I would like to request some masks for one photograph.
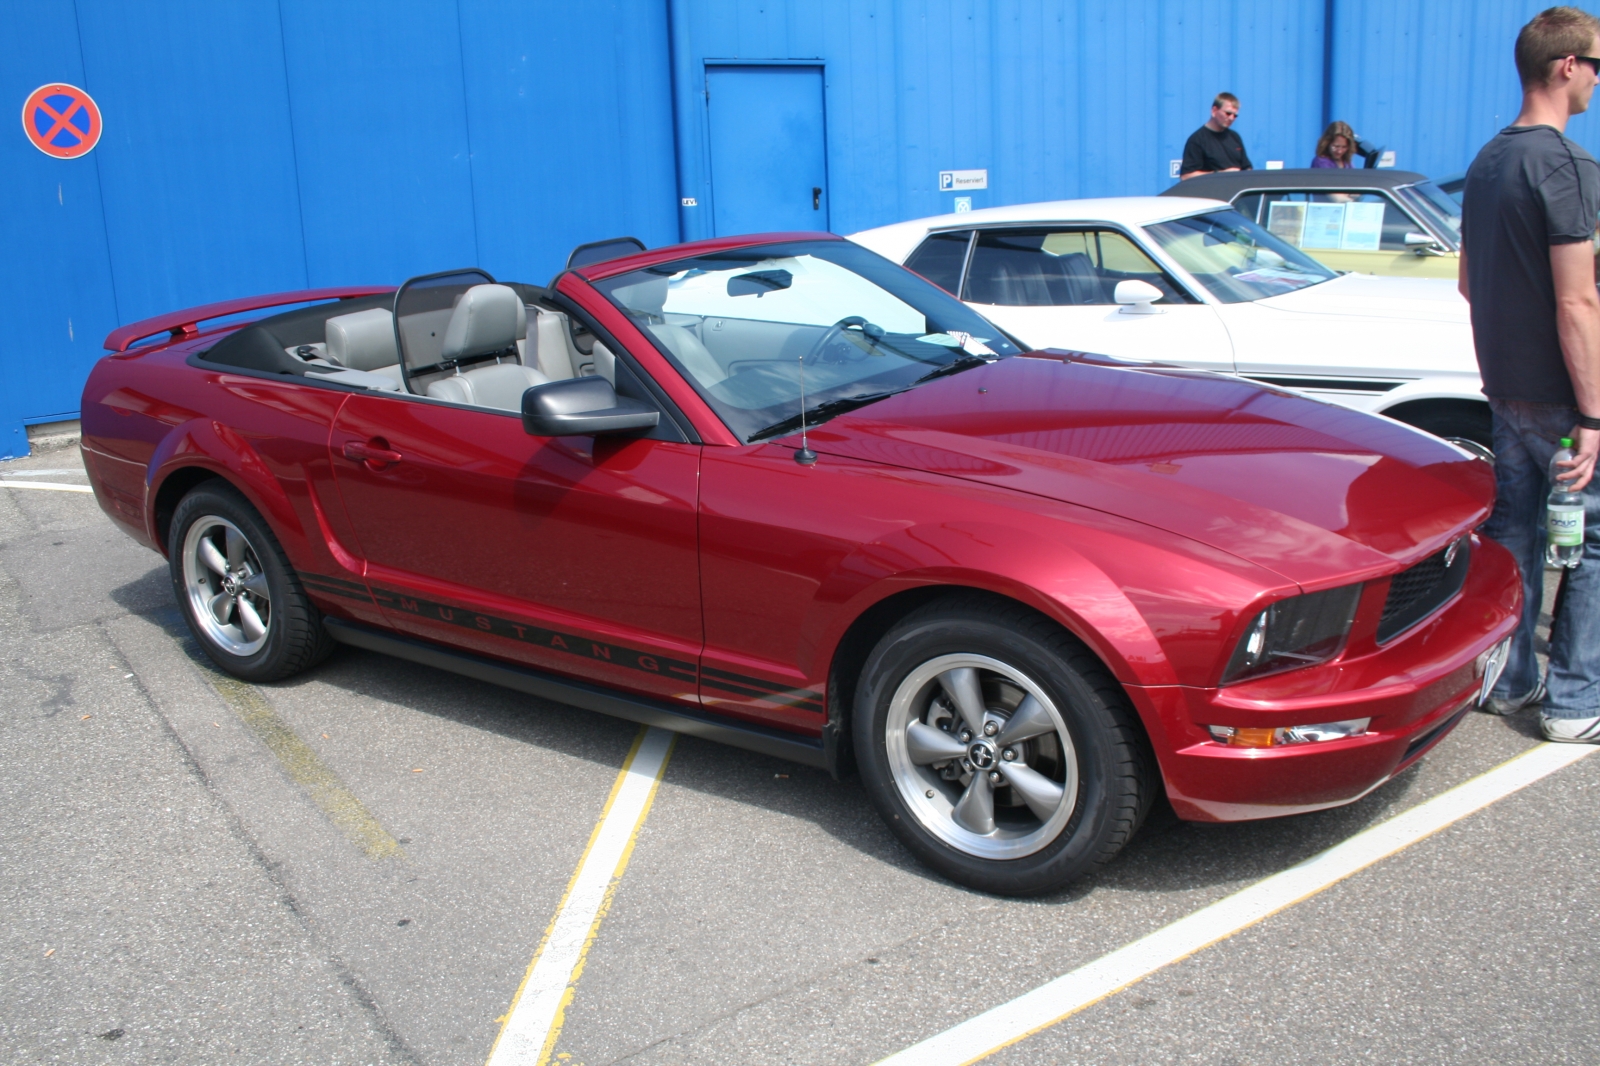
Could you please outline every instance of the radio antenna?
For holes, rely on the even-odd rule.
[[[800,390],[800,413],[801,447],[794,455],[795,461],[802,465],[813,465],[817,460],[817,454],[809,448],[807,443],[806,402],[804,371],[805,352],[799,356]]]

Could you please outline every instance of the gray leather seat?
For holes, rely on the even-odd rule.
[[[526,312],[519,296],[506,285],[488,284],[470,287],[456,304],[445,332],[441,361],[468,359],[491,355],[516,358],[518,334],[527,334]],[[511,411],[521,410],[521,397],[527,388],[550,381],[544,373],[516,362],[496,362],[438,379],[427,386],[427,396],[452,402]]]
[[[627,307],[644,314],[643,326],[677,361],[691,375],[704,387],[723,381],[728,375],[697,336],[685,327],[668,323],[664,320],[664,306],[668,293],[668,278],[660,277],[619,289],[616,294]]]
[[[490,365],[440,379],[428,385],[427,395],[434,398],[468,405],[520,412],[523,393],[532,386],[546,383],[549,379],[537,370],[514,363],[489,364]]]
[[[384,308],[373,308],[368,310],[329,318],[325,325],[326,353],[330,360],[340,366],[355,370],[374,371],[397,365],[399,360],[392,313]]]

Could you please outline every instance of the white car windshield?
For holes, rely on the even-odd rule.
[[[1290,292],[1336,277],[1334,272],[1280,239],[1235,210],[1229,209],[1149,225],[1144,228],[1162,249],[1220,301],[1226,303],[1249,302]]]
[[[736,434],[750,442],[798,429],[802,400],[810,425],[936,377],[1018,352],[997,328],[944,291],[859,246],[836,240],[796,242],[735,249],[672,262],[599,281],[596,285],[643,329]]]

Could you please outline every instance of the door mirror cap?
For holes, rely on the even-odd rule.
[[[1159,289],[1147,282],[1134,279],[1119,282],[1114,289],[1114,301],[1121,306],[1120,313],[1127,314],[1160,314],[1163,310],[1153,306],[1154,302],[1162,298],[1163,294]]]
[[[522,415],[525,432],[537,436],[603,435],[652,429],[659,423],[659,412],[654,408],[631,398],[618,396],[610,382],[598,375],[549,382],[531,387],[524,392],[522,399]]]
[[[1434,238],[1421,232],[1407,232],[1404,237],[1404,242],[1407,248],[1419,255],[1432,255],[1443,254],[1444,250]]]

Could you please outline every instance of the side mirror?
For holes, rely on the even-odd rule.
[[[1114,301],[1121,306],[1120,313],[1127,314],[1161,314],[1163,310],[1153,306],[1154,302],[1162,298],[1163,293],[1150,283],[1134,279],[1119,282],[1114,291]]]
[[[1434,238],[1426,234],[1418,232],[1407,232],[1404,237],[1404,242],[1407,248],[1419,255],[1439,254],[1441,250]]]
[[[522,415],[525,432],[538,436],[599,435],[650,429],[659,423],[659,411],[636,400],[619,396],[607,380],[597,375],[549,382],[526,389],[522,398]]]

